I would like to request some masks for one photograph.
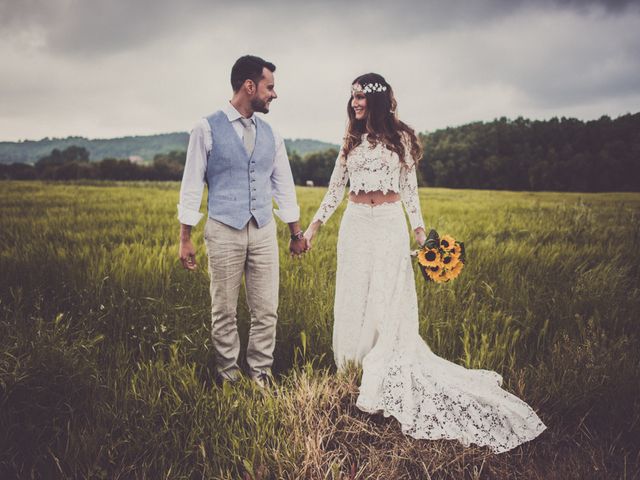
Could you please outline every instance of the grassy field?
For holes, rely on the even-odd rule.
[[[595,478],[637,478],[640,474],[640,346],[638,324],[640,316],[640,194],[574,194],[422,189],[420,193],[426,225],[465,241],[468,263],[460,278],[448,285],[425,284],[416,268],[421,334],[436,353],[465,366],[493,369],[505,376],[505,387],[531,404],[550,428],[532,443],[500,455],[448,441],[420,441],[402,436],[396,420],[363,414],[354,407],[359,373],[354,369],[336,376],[330,351],[336,240],[341,209],[320,233],[312,252],[300,261],[286,256],[287,226],[279,224],[281,248],[281,292],[275,366],[279,385],[267,395],[246,382],[222,389],[215,386],[209,327],[208,276],[204,268],[189,274],[177,263],[177,183],[106,184],[63,184],[0,181],[0,478],[278,479]],[[305,226],[322,198],[324,189],[300,188],[298,192]],[[195,230],[199,265],[207,265],[201,227]],[[239,310],[240,333],[246,339],[248,314],[243,298]]]

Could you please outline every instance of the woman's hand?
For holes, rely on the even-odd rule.
[[[419,247],[423,247],[427,239],[427,236],[425,231],[423,227],[418,227],[418,228],[414,230],[414,234],[415,240]]]
[[[322,223],[318,220],[314,221],[316,222],[311,223],[304,233],[304,237],[306,242],[307,251],[311,249],[312,247],[312,240],[317,232],[321,224]]]

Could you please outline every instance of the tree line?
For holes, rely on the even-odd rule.
[[[585,122],[570,118],[536,121],[520,118],[513,120],[502,118],[489,122],[478,122],[418,135],[424,147],[424,155],[419,165],[419,183],[423,186],[487,189],[575,191],[593,192],[604,191],[640,191],[640,113],[625,115],[614,119],[604,116],[597,120]],[[156,155],[150,165],[138,165],[127,160],[108,158],[98,162],[89,162],[89,152],[82,147],[71,146],[63,150],[54,149],[50,154],[39,159],[34,166],[23,164],[0,165],[0,179],[40,179],[63,180],[86,179],[126,180],[180,180],[185,162],[185,151],[177,151]],[[327,186],[338,153],[335,148],[300,155],[296,151],[288,153],[295,183],[302,186],[310,182],[317,186]]]
[[[9,165],[0,165],[0,179],[32,180],[36,179],[47,180],[77,180],[81,179],[126,181],[131,180],[145,180],[168,181],[181,179],[185,163],[186,151],[172,151],[166,154],[156,154],[150,164],[141,164],[133,162],[128,159],[105,158],[101,161],[91,162],[89,158],[89,151],[83,147],[69,146],[63,150],[53,149],[50,154],[42,157],[33,165],[22,163],[13,163]]]
[[[419,168],[424,182],[429,186],[464,188],[526,190],[581,191],[587,192],[610,191],[640,191],[640,113],[623,115],[613,120],[606,116],[588,122],[567,118],[533,121],[522,118],[511,120],[501,118],[488,123],[478,122],[455,128],[448,128],[419,136],[425,145],[425,154]]]
[[[63,150],[53,149],[50,154],[40,158],[34,165],[24,163],[0,164],[0,179],[33,180],[75,180],[84,179],[125,181],[130,180],[181,180],[187,153],[183,151],[173,151],[167,154],[156,154],[151,164],[138,164],[126,159],[107,158],[96,162],[90,162],[88,150],[83,147],[71,146]],[[327,185],[338,153],[337,149],[331,148],[326,150],[307,154],[301,157],[296,151],[288,153],[295,184],[304,186],[309,181],[318,186]]]

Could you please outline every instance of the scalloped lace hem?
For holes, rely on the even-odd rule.
[[[501,388],[502,377],[495,372],[484,370],[469,370],[437,357],[442,362],[436,369],[449,368],[443,362],[451,363],[451,370],[445,374],[451,378],[439,378],[446,372],[430,372],[422,365],[392,364],[381,378],[375,378],[368,372],[363,372],[363,385],[375,386],[372,391],[374,395],[361,392],[355,404],[359,409],[370,414],[382,414],[386,417],[394,417],[400,424],[403,433],[417,439],[437,440],[442,439],[458,441],[465,446],[475,445],[489,448],[495,453],[503,453],[535,438],[547,429],[535,412],[523,401]],[[462,375],[456,375],[456,370],[460,373],[459,369],[463,369]]]

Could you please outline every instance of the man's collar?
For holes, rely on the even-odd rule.
[[[230,103],[232,102],[228,102],[227,106],[225,107],[224,112],[227,116],[230,122],[232,122],[239,119],[239,118],[243,118],[239,111]],[[254,113],[250,118],[255,125],[256,122]]]

